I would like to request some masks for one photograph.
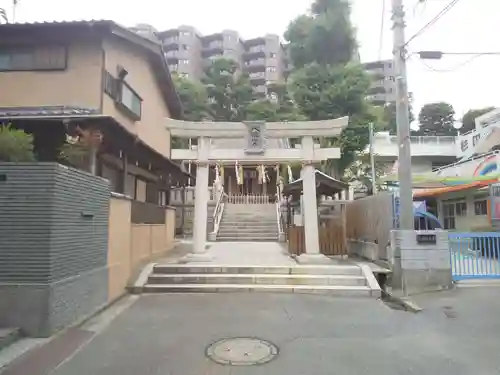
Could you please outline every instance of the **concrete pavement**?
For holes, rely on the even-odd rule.
[[[249,293],[245,294],[187,295],[144,295],[96,335],[71,357],[61,364],[51,375],[144,375],[253,374],[294,375],[369,374],[398,375],[432,373],[460,375],[492,375],[500,373],[498,310],[492,309],[491,314],[483,314],[489,308],[479,303],[455,314],[437,313],[438,302],[418,301],[423,305],[429,304],[429,309],[419,314],[412,314],[391,309],[381,302],[373,299],[335,298],[324,296]],[[268,364],[251,366],[224,366],[205,358],[207,347],[217,339],[244,336],[257,337],[274,343],[279,349],[278,356]],[[32,371],[29,375],[43,375]]]

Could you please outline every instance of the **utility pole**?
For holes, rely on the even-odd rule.
[[[414,230],[414,225],[412,183],[411,160],[410,137],[409,102],[407,83],[405,33],[405,14],[403,6],[403,0],[392,0],[393,42],[393,46],[394,61],[396,76],[396,110],[397,130],[399,155],[398,156],[398,168],[400,211],[400,229],[407,230]]]
[[[373,145],[374,139],[374,134],[373,123],[369,123],[369,141],[370,163],[371,168],[372,186],[372,194],[375,195],[377,194],[376,176],[375,163],[375,158]]]

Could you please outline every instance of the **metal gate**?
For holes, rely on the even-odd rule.
[[[453,279],[456,280],[490,278],[500,278],[500,232],[464,233],[451,232],[449,235],[449,244]]]

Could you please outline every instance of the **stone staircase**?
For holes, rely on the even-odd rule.
[[[188,237],[193,236],[194,214],[194,206],[193,206],[190,213],[187,213],[184,222],[184,235]],[[207,240],[208,238],[208,234],[213,231],[213,215],[215,208],[215,203],[210,202],[207,206]]]
[[[292,266],[236,266],[173,264],[159,264],[154,266],[146,282],[138,292],[149,293],[182,293],[191,292],[195,293],[226,292],[279,292],[308,293],[349,296],[365,296],[380,297],[381,293],[380,288],[370,269],[360,265]]]
[[[274,204],[234,204],[226,203],[222,219],[217,236],[217,241],[278,241],[278,228],[276,214],[276,209]]]

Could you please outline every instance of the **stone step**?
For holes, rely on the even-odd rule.
[[[269,221],[262,220],[256,221],[238,221],[227,219],[223,219],[221,222],[222,225],[235,226],[244,226],[261,227],[265,227],[271,225],[277,226],[277,221],[275,220]]]
[[[366,297],[371,296],[376,297],[380,297],[380,291],[372,291],[369,287],[365,286],[318,285],[314,286],[308,285],[270,285],[248,284],[238,284],[234,285],[228,284],[201,284],[197,285],[191,284],[146,284],[143,288],[143,293],[210,293],[233,292],[269,292],[317,294],[322,294],[354,297],[355,296]]]
[[[254,227],[250,226],[244,227],[225,226],[221,226],[219,229],[219,233],[223,232],[240,233],[278,233],[278,229],[275,227],[269,227],[271,226],[263,227]]]
[[[253,237],[264,238],[277,238],[279,232],[275,231],[258,232],[240,231],[219,231],[217,235],[220,237],[228,237],[245,238],[250,237],[255,238]]]
[[[289,267],[285,266],[258,265],[254,266],[246,265],[209,265],[177,264],[156,264],[153,269],[153,274],[244,274],[266,274],[305,275],[352,275],[361,276],[362,272],[360,267],[356,265],[298,265]]]
[[[247,235],[243,236],[244,235],[238,236],[221,236],[217,235],[217,241],[224,242],[276,242],[278,241],[278,237],[277,235],[271,236],[251,236]]]
[[[353,275],[300,275],[278,274],[200,274],[151,274],[148,279],[148,284],[239,284],[278,285],[331,285],[354,286],[366,286],[366,280],[363,276]]]

